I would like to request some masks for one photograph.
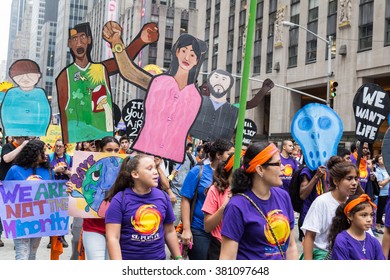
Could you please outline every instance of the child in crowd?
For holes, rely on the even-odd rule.
[[[336,211],[336,216],[333,218],[328,237],[330,251],[332,260],[384,260],[385,258],[379,241],[368,233],[367,232],[370,228],[374,219],[374,210],[376,206],[366,194],[351,196],[346,202],[346,203],[339,206]]]
[[[178,243],[177,235],[174,226],[175,217],[173,211],[172,205],[167,194],[156,188],[158,184],[158,174],[154,160],[152,157],[144,155],[138,155],[131,159],[128,157],[123,160],[119,174],[113,186],[108,193],[106,199],[110,204],[105,216],[107,243],[110,259],[115,260],[166,260],[165,243],[166,243],[174,259],[182,259]]]

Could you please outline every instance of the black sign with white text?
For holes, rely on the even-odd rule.
[[[390,112],[390,97],[386,91],[378,85],[372,83],[368,83],[361,86],[357,91],[353,101],[353,105],[356,123],[356,129],[355,131],[357,139],[362,142],[373,143],[377,137],[379,128]]]

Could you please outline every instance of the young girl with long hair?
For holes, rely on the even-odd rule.
[[[174,226],[175,218],[169,196],[164,192],[156,188],[158,184],[158,174],[154,160],[152,157],[144,155],[138,155],[131,159],[127,156],[122,163],[121,168],[117,178],[113,186],[107,194],[106,199],[110,204],[105,216],[106,226],[106,235],[109,254],[111,260],[162,260],[166,259],[165,246],[166,243],[174,259],[182,259],[178,243],[177,235]]]
[[[310,207],[301,228],[304,232],[303,253],[300,259],[311,260],[320,260],[325,258],[328,253],[328,236],[329,228],[338,206],[346,201],[348,197],[354,194],[358,187],[358,180],[359,180],[357,167],[351,162],[346,161],[342,158],[338,156],[332,156],[328,161],[327,166],[329,178],[329,191],[316,198]]]
[[[363,194],[359,196],[357,195],[350,196],[348,200],[337,208],[336,213],[329,230],[328,239],[329,245],[328,249],[331,253],[331,260],[383,260],[385,259],[380,242],[374,237],[366,232],[371,228],[374,218],[374,209],[376,209],[376,205],[371,200],[367,194]]]
[[[219,258],[222,238],[221,234],[222,224],[223,212],[232,195],[230,191],[230,183],[234,160],[234,154],[231,154],[227,160],[219,163],[213,174],[213,183],[209,189],[207,189],[207,193],[205,201],[202,208],[204,215],[204,226],[205,232],[211,232],[211,239],[207,259],[214,260],[218,260]]]
[[[54,172],[51,170],[45,154],[45,143],[39,140],[30,140],[22,149],[15,159],[15,163],[9,170],[6,175],[5,180],[28,180],[33,179],[50,180],[54,180]],[[16,260],[36,260],[36,255],[41,239],[40,237],[36,238],[26,238],[14,239],[15,251],[16,256],[15,257]]]
[[[268,260],[297,259],[298,254],[294,234],[294,213],[288,192],[277,186],[282,186],[281,174],[284,167],[281,162],[278,148],[272,143],[254,143],[249,146],[243,158],[243,167],[234,171],[231,191],[233,195],[225,209],[222,222],[222,241],[220,259],[224,260],[228,259],[251,260],[259,259]]]

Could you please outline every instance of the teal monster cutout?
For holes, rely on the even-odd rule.
[[[337,154],[337,147],[343,133],[343,125],[340,118],[335,111],[328,106],[316,103],[310,103],[299,110],[294,117],[291,126],[291,132],[293,137],[298,143],[302,149],[307,167],[311,170],[315,170],[322,165],[326,165],[326,161],[332,156]]]
[[[77,190],[73,191],[71,195],[76,198],[84,198],[87,204],[85,211],[88,212],[92,209],[97,212],[98,216],[103,217],[106,209],[108,207],[103,201],[106,195],[106,193],[111,187],[114,183],[120,168],[123,159],[119,157],[114,156],[110,156],[99,160],[89,168],[86,172],[85,177],[82,183],[81,188],[81,192]]]

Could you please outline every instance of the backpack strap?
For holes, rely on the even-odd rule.
[[[193,196],[190,212],[190,225],[192,222],[192,220],[195,207],[197,197],[198,193],[198,190],[200,182],[203,172],[203,165],[200,165],[200,169],[199,170],[197,184],[195,189],[194,198]]]
[[[190,153],[187,152],[187,154],[186,152],[187,156],[191,163],[190,165],[190,169],[195,166],[195,162],[193,158]]]

